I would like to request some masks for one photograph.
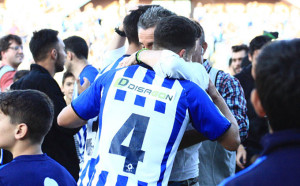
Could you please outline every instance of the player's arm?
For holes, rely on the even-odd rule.
[[[237,149],[240,143],[238,127],[237,123],[234,117],[230,111],[224,100],[220,95],[213,85],[211,81],[210,82],[209,91],[213,100],[213,104],[206,94],[200,91],[196,91],[194,90],[190,92],[194,98],[191,99],[189,98],[191,118],[195,129],[208,139],[211,140],[217,140],[228,150],[233,151]],[[181,145],[181,148],[187,147],[196,144],[204,140],[201,136],[195,137],[189,136],[191,137],[182,140],[190,140],[188,141],[183,141],[184,146]],[[197,135],[196,130],[195,132],[189,135]],[[218,106],[219,110],[215,107]]]
[[[67,128],[75,128],[83,126],[86,122],[86,121],[82,119],[76,114],[71,105],[69,105],[63,109],[58,116],[57,121],[59,126],[61,126]]]
[[[144,50],[138,53],[138,59],[144,63],[152,67],[156,74],[163,77],[168,77],[178,79],[184,79],[189,80],[194,82],[203,89],[206,90],[208,86],[208,81],[209,77],[205,69],[201,64],[197,63],[186,62],[185,60],[175,53],[169,50]],[[136,53],[131,56],[122,62],[121,66],[127,66],[132,64],[136,64]]]
[[[104,76],[101,76],[86,90],[82,93],[74,100],[72,101],[71,105],[68,106],[63,109],[60,113],[57,120],[58,121],[58,125],[69,128],[74,128],[79,127],[85,124],[87,120],[93,118],[99,114],[100,106],[100,101],[101,97],[100,93],[102,89],[102,87],[101,83],[103,80]]]

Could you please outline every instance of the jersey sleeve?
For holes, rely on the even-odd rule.
[[[102,83],[102,78],[100,77],[87,89],[82,93],[74,100],[72,101],[71,105],[73,109],[78,116],[84,120],[87,120],[93,118],[98,115],[100,108],[101,91],[103,87],[102,86],[101,81]]]
[[[204,90],[208,89],[209,80],[209,76],[206,71],[204,67],[199,63],[193,62],[187,62],[182,58],[173,52],[168,50],[163,50],[161,57],[157,64],[156,63],[153,67],[154,71],[159,75],[163,77],[166,77],[178,79],[184,79],[189,80],[195,83],[199,86]]]
[[[201,133],[210,140],[215,140],[217,139],[222,135],[230,128],[231,124],[223,115],[215,105],[206,93],[198,87],[193,86],[195,87],[190,88],[187,94],[187,101],[189,104],[189,111],[192,122],[193,125],[196,130]]]

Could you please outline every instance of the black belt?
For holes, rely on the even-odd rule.
[[[198,177],[194,177],[196,178],[191,178],[186,180],[180,181],[169,181],[168,184],[170,186],[178,186],[176,185],[181,186],[191,186],[197,183],[198,183]]]

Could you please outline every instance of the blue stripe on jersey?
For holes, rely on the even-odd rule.
[[[128,177],[126,176],[118,175],[117,179],[116,186],[126,186],[128,181]]]
[[[99,130],[98,134],[97,139],[101,140],[100,139],[102,128],[102,121],[103,113],[103,109],[100,108],[104,108],[105,103],[109,88],[111,86],[112,82],[114,79],[114,77],[116,73],[116,71],[109,77],[111,78],[108,78],[106,82],[107,82],[106,86],[103,89],[103,93],[101,99],[100,105],[99,120],[99,125],[98,132]],[[91,184],[94,178],[91,178],[89,174],[89,181]],[[101,141],[97,142],[100,143],[100,142]],[[99,158],[99,155],[98,156]]]
[[[131,55],[124,55],[121,57],[116,61],[111,69],[116,69],[119,64],[125,57],[129,57]]]
[[[107,178],[108,172],[106,171],[101,171],[100,175],[99,176],[98,183],[97,181],[97,186],[101,186],[105,185]]]
[[[90,164],[91,160],[89,160],[84,169],[81,171],[79,180],[78,184],[79,186],[83,186],[82,182],[86,174],[88,168]]]
[[[93,180],[93,176],[96,171],[95,167],[98,163],[100,159],[100,157],[98,154],[97,159],[92,158],[90,163],[88,175],[89,178],[92,178],[92,179],[89,180]]]
[[[115,100],[124,101],[125,99],[126,93],[127,92],[123,90],[117,89],[115,96],[114,100],[115,98]]]
[[[134,104],[135,105],[139,106],[144,107],[146,98],[142,96],[136,95],[136,98]]]
[[[147,71],[143,80],[144,83],[152,84],[152,83],[154,79],[155,75],[152,70],[147,70]]]
[[[0,165],[4,164],[3,163],[3,149],[0,149],[1,150],[0,155]]]
[[[254,163],[245,169],[232,176],[227,178],[220,183],[219,186],[223,186],[227,184],[227,183],[240,176],[245,174],[246,173],[247,173],[256,167],[260,164],[265,160],[266,160],[267,157],[265,156],[261,156],[263,157],[258,158]]]
[[[158,185],[161,185],[164,177],[164,175],[166,168],[166,164],[172,149],[177,137],[179,132],[181,128],[181,124],[182,124],[185,118],[186,114],[179,114],[182,113],[186,113],[185,109],[184,107],[180,107],[180,105],[178,104],[176,109],[176,113],[172,131],[171,135],[168,142],[161,165],[161,172],[160,177],[158,183]],[[182,103],[186,102],[185,97],[185,92],[183,91],[182,90],[178,103]]]
[[[147,186],[148,184],[148,183],[140,181],[138,181],[138,186]]]
[[[155,105],[154,111],[160,112],[160,113],[164,114],[165,112],[166,107],[166,103],[156,100]]]
[[[174,85],[175,81],[171,81],[167,78],[165,78],[163,84],[162,82],[162,87],[169,88],[167,89],[172,89],[173,85]]]
[[[139,66],[137,65],[133,65],[135,66],[131,66],[131,67],[126,69],[123,76],[125,77],[132,78],[133,78],[134,75]],[[111,79],[113,79],[112,77]]]

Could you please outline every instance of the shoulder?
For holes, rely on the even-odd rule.
[[[223,91],[237,92],[241,92],[243,91],[240,83],[238,79],[231,75],[220,70],[217,76],[217,80],[216,87],[219,91],[225,90]]]

